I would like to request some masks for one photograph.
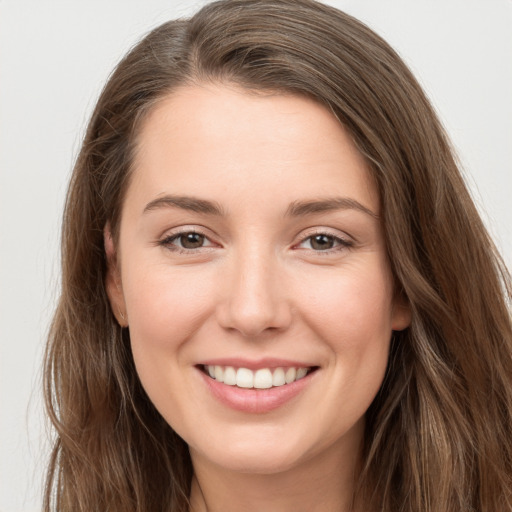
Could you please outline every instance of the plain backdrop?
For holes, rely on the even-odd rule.
[[[40,366],[45,337],[57,294],[59,279],[59,241],[60,219],[66,186],[88,117],[105,79],[121,56],[147,31],[170,18],[188,15],[206,2],[179,0],[0,0],[0,512],[34,512],[41,509],[41,482],[48,449],[42,411]],[[335,0],[328,2],[363,20],[396,48],[421,81],[453,141],[466,171],[466,178],[489,227],[510,266],[512,262],[512,38],[512,0]]]

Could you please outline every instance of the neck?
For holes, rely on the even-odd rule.
[[[352,512],[356,510],[354,500],[354,489],[360,452],[358,444],[348,452],[331,446],[329,450],[286,470],[269,474],[244,473],[220,467],[191,450],[194,472],[191,491],[191,503],[190,512],[233,512],[242,510],[246,512],[259,512],[263,509],[267,512]]]

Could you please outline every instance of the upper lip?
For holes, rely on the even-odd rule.
[[[246,368],[252,370],[256,370],[264,368],[268,368],[271,369],[280,367],[285,368],[291,367],[300,368],[310,368],[316,366],[310,363],[301,362],[296,360],[266,357],[264,358],[252,360],[241,358],[217,358],[205,360],[198,363],[198,366],[229,366],[237,368]]]

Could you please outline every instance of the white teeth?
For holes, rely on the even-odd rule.
[[[303,378],[308,374],[309,368],[303,367],[296,368],[294,367],[284,368],[280,367],[275,369],[263,368],[255,371],[245,368],[235,368],[231,366],[205,365],[205,370],[211,378],[230,386],[236,386],[243,388],[268,389],[272,387],[276,387],[291,383]]]
[[[224,381],[223,374],[224,374],[223,367],[219,366],[215,366],[215,379],[220,382],[222,382]]]
[[[284,370],[281,368],[276,368],[274,372],[272,378],[272,385],[275,386],[281,386],[285,384],[286,383]]]
[[[243,388],[252,388],[254,381],[254,375],[252,371],[248,369],[244,368],[238,368],[236,375],[236,386]]]
[[[297,369],[296,380],[298,380],[306,376],[307,372],[307,369],[305,368],[299,368]]]
[[[237,383],[236,370],[232,367],[229,366],[225,368],[224,373],[224,379],[223,381],[225,384],[234,386]]]
[[[291,382],[295,381],[296,375],[296,369],[292,367],[290,368],[288,368],[285,375],[285,380],[287,384],[291,383]]]
[[[270,369],[260,369],[255,372],[254,378],[254,387],[258,389],[267,389],[272,387],[272,374]]]

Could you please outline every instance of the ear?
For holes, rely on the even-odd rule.
[[[409,327],[411,322],[412,316],[410,304],[403,292],[396,294],[393,305],[392,316],[392,331],[401,331]]]
[[[115,248],[110,226],[110,223],[107,223],[104,229],[104,245],[107,264],[107,272],[105,278],[105,285],[107,293],[114,316],[121,327],[128,327],[128,322],[126,308],[117,258],[117,253]]]

